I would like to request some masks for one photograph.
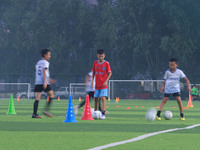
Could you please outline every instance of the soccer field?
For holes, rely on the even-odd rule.
[[[142,135],[154,132],[177,128],[181,128],[200,123],[200,102],[193,102],[194,108],[184,109],[186,121],[180,121],[178,107],[176,101],[169,101],[164,108],[164,110],[169,110],[173,112],[174,117],[169,121],[162,119],[162,121],[147,122],[145,119],[145,112],[151,107],[159,106],[161,101],[155,100],[122,100],[118,103],[112,102],[113,101],[107,103],[107,109],[110,113],[105,120],[84,121],[80,119],[83,109],[80,109],[79,114],[76,119],[79,123],[63,123],[68,105],[68,100],[63,100],[59,101],[55,100],[52,106],[52,113],[56,116],[53,118],[49,118],[42,116],[42,119],[31,119],[32,112],[33,100],[28,101],[26,100],[14,101],[17,115],[5,115],[8,109],[9,100],[0,100],[0,150],[35,150],[39,149],[44,150],[62,150],[67,149],[76,150],[88,149],[112,143],[127,140]],[[196,128],[165,133],[157,135],[138,141],[113,147],[107,149],[120,149],[165,150],[171,149],[176,150],[187,150],[189,149],[198,150],[200,146],[199,137],[200,127],[196,127]],[[39,105],[39,114],[41,114],[42,109],[46,100],[42,100]],[[79,104],[78,100],[73,100],[74,105]],[[187,101],[183,101],[184,106],[187,106]],[[93,100],[90,105],[93,107]],[[132,109],[125,109],[129,107]]]

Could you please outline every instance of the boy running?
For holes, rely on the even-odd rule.
[[[48,112],[49,110],[50,105],[54,97],[54,93],[52,89],[51,88],[50,84],[52,84],[56,82],[52,79],[50,79],[49,66],[49,61],[51,57],[51,53],[48,49],[44,49],[40,51],[42,52],[41,53],[42,59],[37,62],[36,67],[36,72],[35,87],[34,91],[36,92],[36,99],[34,103],[33,110],[32,118],[40,118],[42,117],[37,114],[38,106],[39,102],[41,98],[41,95],[42,91],[47,92],[47,93],[49,96],[49,101],[47,103],[45,108],[43,112],[47,117],[53,117],[53,115]]]
[[[189,92],[191,92],[190,82],[186,76],[181,70],[176,67],[178,67],[178,63],[177,59],[173,58],[169,60],[169,71],[168,69],[165,73],[164,80],[165,80],[161,89],[160,90],[161,94],[162,93],[164,89],[164,93],[165,92],[163,100],[160,105],[159,109],[157,113],[157,120],[161,120],[161,119],[160,115],[162,110],[170,95],[172,95],[177,98],[176,99],[179,107],[181,120],[183,121],[185,120],[183,112],[183,107],[180,95],[180,79],[182,79],[184,78],[187,84],[187,89],[188,87]]]
[[[102,118],[100,119],[106,119],[105,115],[106,103],[106,97],[108,97],[108,82],[111,76],[112,75],[110,66],[109,62],[108,62],[104,60],[105,56],[105,51],[103,49],[99,49],[98,51],[97,49],[97,54],[98,60],[97,60],[94,62],[92,71],[93,71],[91,87],[93,87],[94,79],[95,77],[95,96],[94,94],[95,100],[95,111],[98,110],[99,106],[99,98],[101,98],[102,102]]]

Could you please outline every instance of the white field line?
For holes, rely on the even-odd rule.
[[[112,143],[105,145],[89,149],[90,150],[100,150],[116,146],[124,144],[133,142],[145,139],[146,138],[160,134],[165,133],[171,132],[179,130],[191,129],[196,127],[200,126],[200,124],[195,124],[197,125],[194,125],[183,128],[167,129],[169,130],[160,131],[156,132],[143,135],[127,140],[119,142]]]

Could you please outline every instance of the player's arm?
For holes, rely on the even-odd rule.
[[[185,79],[187,86],[189,92],[192,92],[189,79],[185,77],[184,79]]]
[[[95,75],[95,71],[93,71],[92,77],[91,88],[93,88],[94,80]]]
[[[49,80],[50,84],[55,84],[56,82],[57,81],[51,78]]]
[[[94,81],[95,75],[95,64],[94,62],[92,69],[92,77],[91,88],[93,88]]]
[[[164,81],[162,86],[160,90],[160,91],[162,94],[165,88],[166,81]]]
[[[88,84],[90,76],[87,74],[85,77],[85,86]]]
[[[47,68],[44,68],[43,71],[43,80],[44,78],[43,88],[46,89],[47,87],[46,74]]]
[[[110,78],[112,74],[112,72],[108,72],[108,75],[106,80],[103,85],[103,87],[106,87]]]

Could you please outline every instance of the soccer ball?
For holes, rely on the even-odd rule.
[[[102,113],[99,111],[94,111],[93,116],[94,119],[101,119],[102,117]]]
[[[157,110],[154,108],[152,108],[148,110],[146,114],[145,119],[148,121],[155,121],[156,117]]]
[[[165,111],[164,113],[164,117],[166,120],[170,120],[173,116],[172,112],[170,111]]]

